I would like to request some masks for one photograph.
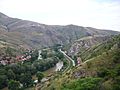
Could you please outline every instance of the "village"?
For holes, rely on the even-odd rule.
[[[13,64],[18,62],[22,62],[23,64],[23,62],[31,59],[31,54],[32,54],[34,50],[28,49],[27,49],[25,53],[26,54],[16,55],[16,57],[11,57],[13,56],[6,55],[2,53],[0,56],[0,63],[3,65]]]

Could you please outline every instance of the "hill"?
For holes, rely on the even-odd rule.
[[[82,78],[84,79],[79,79],[71,84],[80,83],[79,85],[79,86],[76,86],[78,88],[83,88],[84,85],[83,84],[89,85],[91,86],[86,88],[92,88],[89,90],[118,90],[120,89],[119,84],[120,76],[119,78],[120,72],[119,74],[120,68],[120,35],[113,37],[107,41],[101,44],[96,46],[97,47],[93,47],[84,53],[85,54],[79,55],[85,58],[82,58],[84,62],[82,67],[79,67],[73,71],[73,76],[76,78]],[[86,90],[85,87],[84,89],[80,89],[82,90]],[[89,77],[91,78],[86,78]],[[72,86],[67,86],[70,87]],[[71,85],[70,83],[69,85]],[[81,85],[81,87],[79,87],[80,86]]]
[[[120,80],[120,45],[120,35],[117,35],[112,37],[106,41],[102,43],[90,48],[83,53],[77,53],[77,56],[82,58],[83,63],[79,64],[75,67],[68,71],[64,74],[60,76],[60,75],[56,78],[45,88],[43,90],[47,89],[48,90],[53,90],[51,89],[58,90],[119,90],[120,88],[119,84],[120,84],[119,80]]]
[[[69,51],[68,49],[68,53],[70,56],[77,55],[78,53],[82,53],[90,49],[90,48],[95,46],[104,42],[110,38],[112,38],[110,36],[98,35],[93,35],[95,36],[90,36],[84,37],[74,41],[75,42],[71,45]]]
[[[95,35],[105,35],[105,36],[118,34],[120,32],[108,30],[101,30],[89,27],[85,27],[74,25],[71,24],[71,25],[62,26],[58,25],[48,25],[42,24],[35,22],[24,20],[19,19],[15,18],[12,18],[2,13],[0,13],[0,38],[7,41],[8,42],[15,44],[20,45],[27,48],[33,47],[34,48],[40,48],[52,46],[55,44],[69,44],[74,42],[74,41],[83,37]]]

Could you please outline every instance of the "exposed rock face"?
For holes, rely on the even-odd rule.
[[[88,49],[97,44],[101,43],[105,41],[109,38],[109,36],[99,35],[93,35],[95,36],[90,36],[82,38],[74,42],[72,46],[71,45],[69,52],[68,50],[69,55],[75,55],[79,52],[83,52],[83,51]]]
[[[84,37],[94,35],[111,35],[118,34],[118,32],[114,31],[103,30],[99,30],[94,28],[78,26],[74,25],[61,26],[57,25],[48,25],[42,24],[35,22],[24,20],[13,18],[7,16],[1,13],[0,14],[0,38],[14,44],[23,46],[28,47],[34,47],[38,48],[47,47],[51,46],[55,44],[66,44],[71,43],[76,40],[82,38],[80,37]]]
[[[82,69],[76,72],[73,72],[74,79],[75,78],[81,78],[87,76],[87,75],[84,69]]]

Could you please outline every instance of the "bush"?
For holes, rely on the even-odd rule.
[[[89,78],[85,78],[73,81],[67,84],[64,84],[62,88],[60,89],[65,90],[96,90],[100,87],[97,87],[100,85],[98,85],[102,79],[101,78],[97,78],[87,77]]]
[[[19,90],[20,88],[20,83],[19,82],[14,80],[10,80],[8,83],[8,89],[11,90]]]
[[[44,77],[43,73],[39,72],[37,72],[36,77],[37,77],[39,82],[41,82],[42,78]]]

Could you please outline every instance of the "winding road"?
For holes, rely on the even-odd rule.
[[[66,69],[62,72],[63,74],[67,72],[67,71],[71,69],[71,67],[74,67],[75,65],[75,64],[74,60],[70,57],[63,51],[60,49],[59,48],[59,52],[61,52],[65,57],[68,62],[68,65]],[[39,90],[40,89],[41,90],[43,87],[42,83],[41,86],[39,82],[38,86],[37,84],[35,90]],[[39,53],[41,53],[40,51]]]
[[[75,61],[70,57],[63,51],[60,49],[58,50],[67,58],[72,62],[72,66],[75,66]]]

